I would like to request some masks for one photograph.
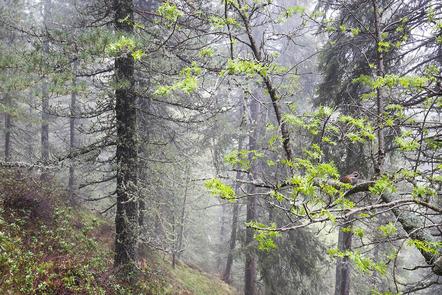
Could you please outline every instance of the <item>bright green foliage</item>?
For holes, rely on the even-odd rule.
[[[129,54],[129,52],[135,61],[139,61],[142,57],[144,53],[144,51],[140,49],[135,49],[138,47],[137,43],[134,38],[124,36],[120,36],[119,39],[114,42],[107,45],[106,49],[106,53],[110,55],[111,56],[118,56],[124,54]]]
[[[347,198],[340,196],[342,197],[337,198],[334,202],[334,204],[343,206],[342,207],[342,208],[347,209],[351,209],[355,207],[355,203]]]
[[[349,250],[341,251],[335,248],[333,249],[329,249],[327,252],[330,256],[342,258],[347,256],[354,263],[358,270],[364,273],[376,272],[382,275],[385,275],[387,271],[387,264],[384,262],[376,262],[371,259],[367,257],[362,256],[362,254],[357,251],[351,251]]]
[[[270,191],[270,195],[271,197],[276,199],[277,201],[281,202],[285,199],[284,195],[276,191],[272,191],[271,193]]]
[[[430,242],[419,240],[417,240],[411,239],[407,241],[407,244],[411,246],[415,246],[418,250],[422,251],[436,255],[440,254],[440,252],[442,248],[442,242]]]
[[[233,18],[229,17],[225,18],[217,16],[210,16],[209,20],[213,27],[217,29],[221,29],[228,25],[231,26],[238,27],[239,25],[239,23]]]
[[[184,15],[182,11],[177,8],[176,5],[172,4],[169,2],[164,2],[158,9],[158,14],[167,20],[174,23],[177,22],[178,18],[182,17]]]
[[[391,43],[387,41],[386,41],[383,40],[378,42],[378,51],[381,52],[385,52],[389,51],[391,47]]]
[[[206,180],[204,184],[207,190],[208,189],[209,190],[211,194],[215,196],[219,196],[221,198],[232,202],[236,200],[236,197],[234,189],[229,185],[227,185],[222,182],[218,179],[213,178],[215,179]]]
[[[415,151],[419,149],[420,145],[419,141],[411,137],[409,133],[403,133],[402,135],[395,138],[394,141],[395,143],[401,151],[410,152]]]
[[[305,10],[305,7],[301,6],[289,6],[285,11],[286,17],[290,17],[294,15],[295,14],[303,14]]]
[[[201,49],[199,53],[199,55],[203,58],[207,57],[211,57],[213,56],[215,52],[213,48],[207,47],[202,49]]]
[[[120,54],[123,52],[130,52],[134,51],[136,47],[136,43],[135,39],[128,37],[124,36],[120,36],[116,41],[108,45],[107,49],[106,47],[106,52],[110,55],[115,56]]]
[[[291,183],[293,187],[292,189],[293,191],[293,195],[297,196],[295,195],[301,194],[305,196],[314,196],[316,192],[316,187],[312,184],[314,183],[310,181],[305,177],[299,176],[295,176],[291,178]]]
[[[412,194],[413,197],[419,199],[426,199],[431,197],[435,197],[437,196],[437,192],[432,188],[427,186],[423,186],[417,185],[413,187]]]
[[[250,60],[238,59],[234,59],[236,60],[229,59],[227,63],[226,69],[224,70],[222,74],[225,75],[225,74],[230,75],[240,75],[244,74],[250,77],[252,77],[256,75],[257,74],[264,76],[268,75],[268,67],[261,64],[255,61]]]
[[[396,192],[397,189],[387,175],[383,175],[381,178],[376,181],[374,185],[369,188],[370,192],[376,195],[381,195],[387,193],[391,193]]]
[[[298,127],[304,126],[304,120],[302,120],[302,118],[293,114],[288,113],[284,113],[282,117],[283,121],[288,124],[293,126]]]
[[[314,144],[309,148],[311,149],[304,149],[304,151],[303,151],[310,160],[320,160],[323,155],[323,153],[319,146],[320,145]]]
[[[139,61],[143,55],[144,53],[141,49],[137,49],[139,50],[136,50],[131,54],[133,58],[135,61]]]
[[[380,77],[373,78],[372,76],[362,75],[357,78],[353,80],[353,83],[360,83],[373,89],[378,89],[384,87],[390,88],[397,87],[401,87],[405,89],[410,89],[417,88],[421,89],[427,85],[429,81],[427,77],[414,75],[400,76],[391,74]]]
[[[198,89],[198,81],[197,76],[201,75],[202,71],[201,67],[199,67],[194,61],[190,67],[186,67],[181,70],[180,74],[183,79],[179,81],[172,85],[166,86],[160,86],[155,90],[154,94],[160,96],[164,96],[169,95],[173,91],[179,90],[183,92],[188,95],[194,92]]]
[[[236,60],[229,59],[226,66],[226,69],[221,72],[221,76],[226,75],[245,75],[248,77],[254,77],[255,75],[259,75],[263,77],[267,76],[269,74],[281,74],[286,72],[287,68],[283,66],[275,64],[263,65],[258,62],[253,60],[241,59],[234,59]]]
[[[251,161],[255,161],[263,157],[263,153],[256,150],[234,150],[224,156],[224,161],[234,167],[238,166],[243,169],[247,170],[251,169]]]
[[[388,237],[392,236],[397,233],[397,227],[393,224],[395,223],[390,222],[385,225],[382,225],[378,227],[378,230],[381,231],[384,237]]]
[[[341,231],[345,233],[350,233],[350,232],[357,236],[357,237],[361,238],[363,237],[365,232],[363,228],[357,227],[343,227],[345,228],[341,228]]]
[[[257,231],[254,236],[255,239],[258,243],[258,250],[268,252],[277,248],[277,246],[275,242],[275,239],[279,237],[281,235],[279,232],[270,230],[260,230],[263,229],[275,229],[277,225],[273,224],[270,226],[252,221],[245,224],[247,225],[245,226],[253,228],[258,230]]]
[[[356,27],[357,28],[352,28],[351,31],[352,36],[355,37],[359,35],[361,31],[360,29]]]
[[[282,23],[284,22],[296,14],[301,15],[305,12],[305,7],[296,5],[294,6],[290,6],[285,9],[277,19],[277,22]]]
[[[363,228],[357,227],[356,226],[353,230],[354,235],[360,238],[362,238],[363,237],[365,232]]]
[[[283,139],[281,135],[277,134],[273,135],[268,141],[268,144],[270,148],[274,148],[275,147],[275,143],[282,143],[283,141]]]
[[[415,171],[405,169],[401,169],[398,173],[397,177],[402,178],[407,180],[411,180],[418,176],[420,174],[417,172],[413,172]]]
[[[341,122],[353,127],[354,131],[351,132],[347,132],[345,136],[353,143],[361,142],[362,143],[368,140],[373,141],[376,137],[374,131],[374,129],[370,123],[366,119],[362,118],[356,118],[346,115],[341,115],[338,120]]]
[[[438,140],[431,138],[425,138],[424,141],[426,145],[427,148],[431,150],[436,151],[442,149],[442,142],[439,140]]]

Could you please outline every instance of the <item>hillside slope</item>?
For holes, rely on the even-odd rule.
[[[112,263],[113,227],[112,223],[84,208],[73,208],[66,205],[64,191],[53,184],[41,187],[38,176],[33,176],[26,172],[0,170],[0,294],[141,294],[164,295],[168,294],[197,295],[235,295],[235,291],[220,280],[180,262],[176,268],[172,269],[169,257],[146,248],[150,254],[140,262],[140,280],[136,286],[122,284],[113,276]]]

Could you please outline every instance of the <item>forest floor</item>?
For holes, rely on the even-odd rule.
[[[126,284],[116,279],[112,270],[114,227],[111,222],[85,208],[79,206],[73,207],[67,205],[67,195],[63,188],[53,184],[42,186],[38,176],[23,172],[1,170],[0,178],[0,294],[141,294],[164,295],[169,294],[192,295],[236,295],[236,291],[219,279],[181,262],[177,264],[176,268],[172,268],[169,255],[147,248],[141,251],[145,253],[139,263],[140,277],[137,284]]]

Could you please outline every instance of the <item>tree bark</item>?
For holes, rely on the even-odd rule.
[[[34,159],[34,136],[32,119],[33,117],[34,98],[31,89],[29,92],[29,107],[28,111],[29,119],[26,128],[27,137],[26,135],[27,153],[27,159],[29,163],[32,163]]]
[[[136,99],[134,91],[134,59],[130,53],[125,53],[115,59],[115,80],[117,87],[115,91],[116,101],[115,109],[116,115],[117,137],[116,157],[117,163],[117,210],[115,220],[116,225],[115,252],[114,266],[122,279],[133,281],[135,279],[137,246],[139,234],[139,205],[137,191],[138,157],[137,136],[137,122]],[[123,34],[129,37],[133,32],[133,2],[130,0],[114,0],[114,25],[118,33]]]
[[[257,293],[256,283],[257,265],[257,259],[255,251],[255,246],[253,245],[254,239],[254,230],[251,228],[246,228],[246,236],[245,245],[246,249],[245,254],[245,283],[244,290],[245,295],[256,295]],[[258,118],[258,102],[253,98],[251,98],[250,107],[250,116],[252,121],[251,125],[252,131],[249,137],[249,150],[257,150],[257,138],[258,132],[256,125]],[[246,222],[250,222],[255,220],[257,216],[257,200],[255,195],[256,189],[255,185],[250,185],[248,189]],[[252,182],[256,172],[253,164],[252,166],[250,179]],[[252,162],[252,156],[250,153],[249,157],[249,161]]]
[[[239,208],[239,204],[238,200],[236,200],[233,207],[232,218],[231,234],[230,235],[229,250],[226,263],[225,269],[223,273],[223,277],[222,278],[224,282],[229,283],[231,282],[231,270],[233,263],[234,253],[236,245],[237,233],[238,224]],[[242,138],[240,138],[238,144],[238,151],[242,150]],[[239,182],[235,182],[235,193],[239,193]],[[236,174],[236,180],[241,180],[241,172],[238,170]]]
[[[77,92],[76,88],[77,84],[76,72],[77,68],[77,62],[75,61],[73,65],[73,71],[74,77],[72,83],[73,90],[71,94],[70,109],[70,152],[72,153],[77,147],[77,142],[75,130],[76,126],[77,108]],[[77,187],[75,172],[75,163],[74,158],[70,158],[69,175],[69,184],[68,182],[69,198],[71,204],[75,204],[77,201],[75,198],[75,194]]]
[[[4,156],[5,162],[9,162],[11,159],[11,137],[12,121],[10,112],[11,106],[11,98],[9,94],[7,93],[4,98],[6,108],[7,108],[4,114],[5,120],[5,129],[4,134],[5,132],[4,152]]]
[[[424,225],[421,219],[413,213],[402,210],[399,208],[392,208],[392,212],[409,236],[412,239],[429,243],[440,242],[437,238],[434,237],[428,229],[424,228]],[[442,251],[435,255],[422,249],[418,249],[424,258],[427,264],[432,266],[432,272],[442,277]],[[399,198],[399,195],[389,194],[382,194],[382,199],[385,203],[389,203]]]
[[[385,98],[383,86],[376,89],[377,97],[376,96],[377,109],[377,130],[378,148],[377,161],[375,164],[375,174],[379,176],[384,172],[385,154],[385,138],[383,124],[384,126],[384,120]],[[378,5],[376,0],[372,0],[374,17],[375,33],[377,67],[376,74],[377,77],[382,77],[385,75],[384,54],[382,48],[379,47],[379,43],[382,39],[382,34],[380,20],[381,22],[381,17]]]
[[[49,161],[49,100],[48,81],[47,77],[44,77],[42,85],[42,101],[41,124],[41,161],[43,165],[47,165]],[[50,15],[51,7],[51,0],[45,0],[44,4],[43,17],[44,26],[47,28],[49,24]],[[45,37],[43,44],[43,54],[45,58],[49,58],[49,37]],[[43,180],[47,179],[47,173],[43,172],[41,175],[41,179]]]
[[[190,170],[188,167],[186,170],[186,180],[185,189],[184,193],[180,219],[179,224],[178,242],[177,245],[177,256],[178,260],[181,257],[183,245],[184,235],[184,229],[185,221],[186,209],[187,197],[190,179]]]
[[[350,294],[350,276],[351,266],[348,256],[343,256],[345,257],[337,259],[336,270],[335,293],[335,295],[346,295]],[[338,250],[343,251],[351,250],[352,242],[352,234],[351,230],[349,231],[343,231],[343,228],[340,228],[339,232],[338,243]],[[349,227],[351,228],[351,224]]]

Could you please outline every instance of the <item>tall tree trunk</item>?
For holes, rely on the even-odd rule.
[[[34,136],[32,119],[33,117],[34,97],[33,98],[32,90],[30,90],[29,93],[29,107],[28,111],[29,119],[26,127],[26,131],[27,137],[26,135],[27,153],[27,159],[29,163],[32,163],[34,159]]]
[[[225,237],[224,239],[226,228],[225,230],[226,224],[226,204],[224,204],[222,200],[220,200],[221,210],[222,210],[221,215],[219,221],[220,223],[219,236],[218,253],[216,261],[216,267],[219,272],[221,272],[224,259],[225,247]],[[213,163],[215,170],[215,175],[218,176],[220,172],[220,159],[218,147],[216,140],[212,138],[212,153]],[[215,128],[218,128],[218,122],[215,123]]]
[[[173,235],[172,258],[172,268],[174,269],[176,268],[176,264],[177,248],[176,250],[177,242],[176,223],[175,212],[175,208],[172,213],[172,231]]]
[[[335,295],[350,295],[351,269],[351,265],[348,257],[343,257],[341,258],[337,258],[336,264],[335,283]],[[358,152],[347,146],[346,151],[346,155],[347,155],[345,163],[340,167],[341,172],[352,171],[356,170],[356,166],[360,172],[365,171],[367,168],[363,161],[360,161],[360,155],[363,151]],[[338,242],[338,249],[343,252],[347,251],[351,251],[353,234],[351,231],[353,224],[348,222],[347,225],[339,227]],[[346,111],[351,114],[354,114],[351,109]],[[344,230],[345,227],[349,230]]]
[[[179,224],[179,229],[177,247],[177,256],[178,260],[181,257],[183,245],[184,233],[185,220],[186,210],[187,197],[188,193],[190,178],[190,170],[189,166],[186,170],[186,178],[185,189],[184,193],[180,219]]]
[[[384,126],[384,120],[385,98],[383,86],[376,89],[377,95],[376,99],[377,107],[377,129],[378,149],[377,160],[375,164],[375,171],[378,176],[382,174],[384,170],[385,156],[385,138],[383,124]],[[384,54],[382,48],[379,47],[379,43],[382,39],[381,17],[377,1],[376,0],[372,0],[373,10],[374,16],[375,36],[377,59],[377,64],[376,77],[382,77],[385,75]]]
[[[11,98],[9,94],[7,93],[4,98],[6,109],[5,114],[4,112],[5,120],[5,133],[4,152],[4,156],[5,162],[9,162],[11,159],[11,137],[12,121],[10,112],[11,108]]]
[[[77,84],[76,72],[77,68],[77,62],[75,61],[73,65],[73,75],[74,73],[72,84],[73,90],[71,94],[70,111],[70,149],[71,155],[77,147],[77,142],[75,130],[76,126],[77,108],[77,92],[76,88]],[[75,197],[76,188],[77,188],[75,172],[75,162],[73,158],[70,159],[69,176],[69,184],[68,182],[69,198],[71,204],[75,204],[77,201]]]
[[[225,237],[226,233],[226,226],[227,204],[222,204],[220,221],[219,242],[219,246],[217,262],[217,270],[221,273],[223,269],[223,264],[225,252],[226,241]]]
[[[256,283],[257,265],[257,259],[254,246],[253,244],[254,240],[253,236],[255,231],[251,228],[246,228],[246,236],[245,245],[246,249],[245,254],[245,283],[244,290],[245,295],[256,295],[257,293]],[[249,150],[257,150],[257,136],[258,134],[256,125],[258,118],[258,102],[253,98],[251,98],[250,107],[250,115],[252,122],[251,126],[252,132],[249,137]],[[256,189],[255,185],[250,185],[248,190],[247,203],[247,209],[246,222],[250,222],[255,220],[257,216],[257,200],[255,195]],[[256,171],[256,165],[252,165],[250,177],[252,181]],[[252,162],[252,157],[251,153],[248,160]]]
[[[350,269],[351,271],[349,257],[345,256],[337,260],[336,269],[335,291],[335,295],[350,295]],[[352,238],[351,225],[346,227],[351,230],[343,230],[345,227],[341,227],[339,231],[338,244],[338,249],[343,252],[346,251],[351,250],[352,242]]]
[[[225,267],[222,278],[224,282],[229,283],[231,282],[231,270],[233,263],[234,253],[236,245],[237,233],[238,224],[239,208],[239,203],[237,199],[233,205],[232,220],[231,232],[230,236],[229,249]],[[239,193],[239,182],[235,182],[235,193]],[[242,138],[240,138],[238,145],[238,151],[242,150]],[[241,176],[241,172],[238,170],[236,174],[236,181],[240,180]]]
[[[49,160],[49,99],[48,82],[48,78],[44,77],[42,85],[42,101],[41,124],[41,161],[43,165],[48,164]],[[49,24],[50,15],[51,7],[51,0],[45,0],[44,5],[43,17],[44,25],[47,28]],[[45,39],[43,42],[43,53],[45,58],[49,59],[49,37],[45,37]],[[46,179],[48,175],[44,172],[41,176],[42,179]]]
[[[131,54],[129,53],[115,58],[115,83],[118,87],[115,91],[116,101],[115,109],[116,115],[117,139],[116,155],[117,165],[117,208],[115,220],[116,225],[115,252],[114,266],[122,279],[133,281],[136,277],[135,273],[136,267],[137,244],[139,235],[139,205],[137,191],[138,157],[137,130],[137,122],[136,99],[134,91],[134,60]],[[130,0],[114,0],[114,25],[118,33],[131,37],[133,30],[133,2]]]
[[[148,171],[146,168],[148,162],[147,162],[146,158],[148,158],[148,149],[144,146],[140,144],[138,147],[140,157],[138,177],[143,181],[147,181],[148,177]],[[148,119],[146,115],[142,112],[138,112],[138,129],[142,138],[144,142],[149,142],[150,135],[150,131],[148,127]],[[146,206],[145,197],[146,197],[144,194],[139,196],[139,227],[142,232],[145,225],[145,221]],[[151,99],[140,99],[137,104],[138,106],[138,110],[150,110]]]

